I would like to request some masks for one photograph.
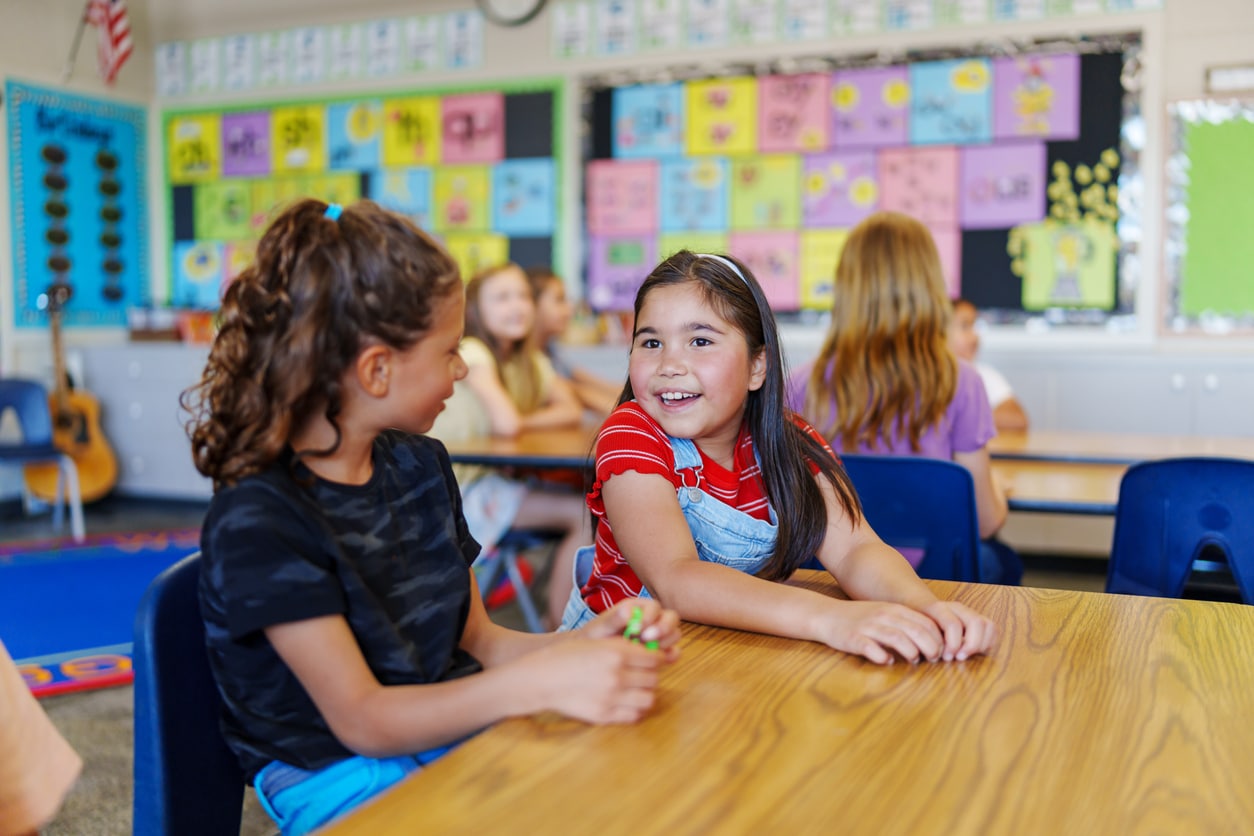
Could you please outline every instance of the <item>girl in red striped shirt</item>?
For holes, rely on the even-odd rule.
[[[964,659],[991,649],[997,632],[990,620],[959,603],[938,600],[898,552],[885,544],[865,522],[853,488],[830,447],[812,427],[784,406],[784,370],[776,323],[759,284],[744,266],[731,257],[680,251],[660,264],[642,284],[635,301],[635,327],[627,385],[596,441],[596,479],[587,502],[599,523],[596,544],[576,557],[575,587],[564,614],[562,629],[574,628],[628,596],[653,596],[687,620],[820,642],[875,662]],[[780,583],[814,555],[834,575],[850,602]]]

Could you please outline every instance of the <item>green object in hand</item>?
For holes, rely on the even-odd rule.
[[[633,608],[631,616],[623,634],[624,638],[635,643],[640,643],[640,638],[643,628],[643,614],[641,608],[637,606]],[[655,650],[659,649],[659,642],[654,639],[644,643],[646,648],[650,650]]]

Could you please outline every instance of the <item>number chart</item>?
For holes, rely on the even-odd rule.
[[[251,262],[257,241],[278,208],[305,196],[345,205],[366,197],[405,215],[440,240],[456,258],[465,277],[510,259],[526,266],[553,263],[559,234],[560,156],[555,116],[560,113],[560,87],[554,83],[532,83],[482,90],[394,92],[337,99],[164,112],[163,119],[169,210],[170,303],[185,308],[216,309],[226,284]]]
[[[848,231],[873,211],[888,210],[911,214],[930,227],[951,293],[1018,321],[1049,309],[1082,322],[1130,309],[1131,295],[1120,285],[1119,182],[1125,151],[1121,138],[1123,89],[1124,41],[1111,45],[1054,45],[1048,50],[904,57],[893,63],[860,66],[815,62],[832,68],[777,74],[770,68],[725,69],[711,77],[674,72],[665,80],[588,82],[585,111],[591,142],[584,163],[587,298],[597,310],[629,310],[638,285],[657,262],[679,248],[732,253],[750,265],[777,312],[829,309],[835,266]]]

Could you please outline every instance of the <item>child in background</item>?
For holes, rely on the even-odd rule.
[[[535,306],[527,277],[517,265],[507,264],[481,272],[466,285],[465,335],[460,350],[468,371],[431,434],[446,441],[485,435],[512,437],[523,431],[575,427],[582,421],[583,409],[570,386],[558,374],[535,342]],[[570,588],[571,567],[576,550],[591,541],[588,518],[579,494],[565,487],[515,479],[489,468],[460,466],[456,469],[470,532],[485,549],[493,547],[510,528],[557,531],[561,534],[552,559],[547,587],[548,625],[557,626]]]
[[[410,222],[367,201],[345,208],[305,199],[284,210],[264,233],[251,265],[225,291],[217,334],[201,383],[184,393],[195,464],[216,486],[203,528],[200,597],[209,658],[224,703],[223,734],[266,808],[285,834],[306,833],[368,799],[479,729],[506,717],[550,710],[595,723],[632,722],[650,708],[659,667],[674,658],[678,619],[650,602],[628,602],[577,636],[517,633],[488,620],[469,567],[480,549],[467,530],[447,453],[439,442],[423,436],[466,369],[459,355],[464,301],[462,281],[450,256]],[[620,638],[637,605],[664,652],[653,652]]]
[[[565,283],[549,267],[531,267],[527,271],[536,307],[536,332],[538,342],[558,373],[569,382],[582,405],[600,418],[608,414],[615,405],[621,390],[620,386],[589,371],[562,363],[555,345],[567,331],[573,315],[573,309],[566,296]]]
[[[596,450],[596,480],[587,502],[599,522],[594,554],[580,552],[576,582],[562,625],[575,628],[629,596],[653,596],[686,620],[820,642],[884,665],[899,656],[907,660],[964,659],[991,649],[996,631],[990,620],[958,603],[938,600],[898,552],[884,544],[865,523],[854,491],[833,453],[811,426],[785,408],[783,362],[776,324],[760,285],[743,265],[729,257],[680,251],[660,264],[645,280],[635,299],[635,330],[624,396],[599,433]],[[815,555],[854,601],[841,600],[780,582]]]
[[[976,326],[978,312],[974,304],[965,299],[959,298],[952,302],[953,313],[949,333],[949,342],[954,354],[974,367],[980,376],[993,411],[994,425],[999,432],[1028,430],[1028,417],[1005,376],[991,366],[976,361],[981,341]]]
[[[58,731],[35,699],[4,645],[0,642],[0,836],[18,836],[22,834],[35,834],[52,820],[80,773],[83,762]]]
[[[987,442],[995,435],[991,409],[978,374],[967,362],[955,358],[947,343],[950,309],[937,252],[928,228],[906,215],[881,211],[866,218],[849,234],[836,269],[831,325],[815,361],[795,373],[789,383],[788,405],[805,415],[838,451],[938,458],[956,461],[970,472],[974,481],[980,537],[989,539],[1000,529],[1008,514],[1007,496],[993,478]],[[981,581],[1017,583],[1021,566],[1005,566],[993,549],[981,548]]]

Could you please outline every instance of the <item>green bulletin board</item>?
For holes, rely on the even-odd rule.
[[[1174,310],[1168,310],[1174,330],[1229,330],[1235,327],[1254,329],[1254,179],[1254,102],[1230,101],[1189,101],[1172,104],[1169,109],[1172,138],[1168,170],[1168,219],[1167,278],[1174,297]]]

